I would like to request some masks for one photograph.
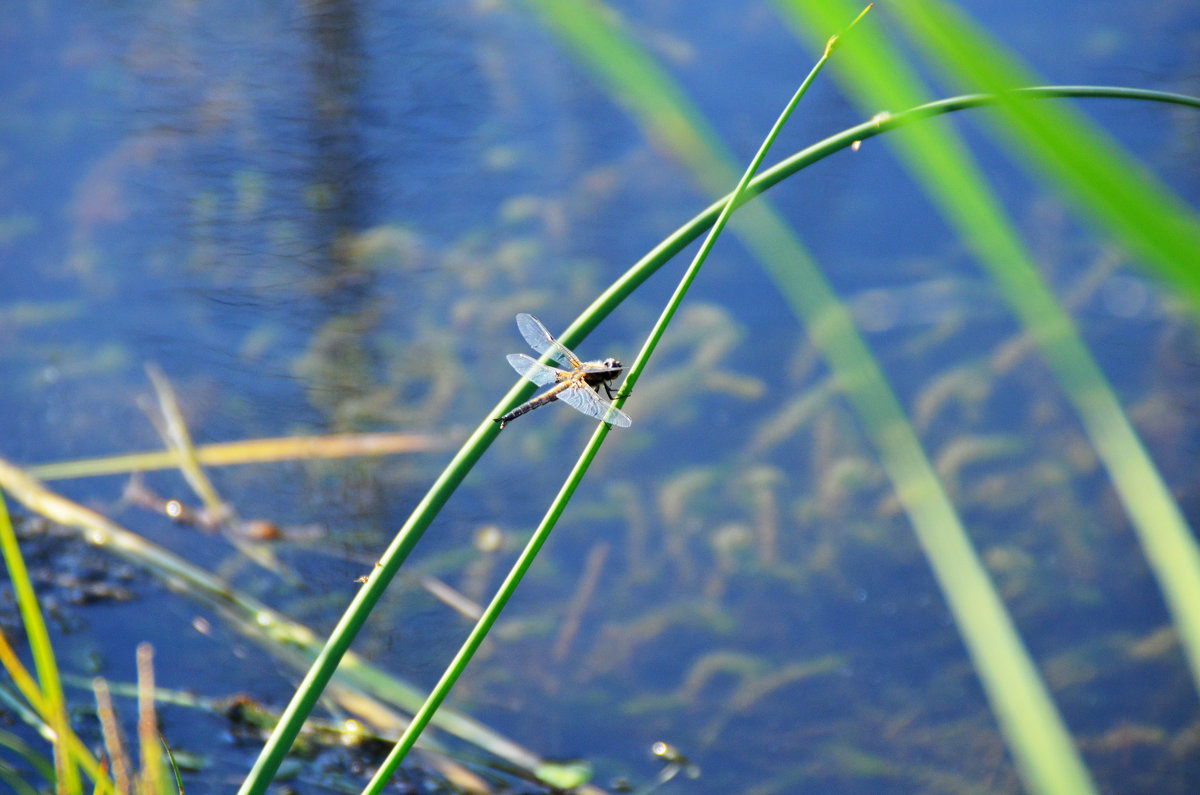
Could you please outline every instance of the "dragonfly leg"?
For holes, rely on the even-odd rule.
[[[614,399],[619,390],[615,392],[612,388],[607,382],[603,382],[604,387],[608,398],[610,400]],[[631,392],[626,394],[627,398]]]

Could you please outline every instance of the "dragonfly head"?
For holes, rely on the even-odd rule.
[[[614,377],[620,374],[623,368],[622,364],[617,358],[610,357],[603,360],[602,364],[607,370],[612,371]]]

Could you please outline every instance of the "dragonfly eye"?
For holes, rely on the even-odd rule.
[[[603,364],[607,369],[616,370],[622,370],[622,365],[620,361],[611,357],[604,360]]]

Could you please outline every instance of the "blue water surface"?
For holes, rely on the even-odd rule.
[[[640,256],[711,201],[667,142],[652,137],[530,6],[504,3],[73,3],[17,1],[0,22],[0,457],[24,465],[161,448],[145,366],[156,363],[175,387],[196,443],[325,433],[415,432],[445,441],[438,451],[373,459],[211,468],[215,488],[246,518],[271,520],[283,534],[271,547],[291,574],[282,578],[244,560],[222,535],[179,524],[127,498],[125,474],[48,484],[324,634],[451,453],[515,380],[502,355],[524,349],[512,316],[528,310],[559,331]],[[648,786],[666,764],[649,753],[654,741],[672,742],[694,763],[661,792],[1017,792],[1022,785],[937,585],[851,408],[838,395],[799,318],[740,240],[723,237],[627,408],[634,427],[615,433],[452,704],[540,756],[589,760],[598,785]],[[970,252],[879,139],[808,169],[768,197],[847,304],[935,462],[967,456],[945,483],[1102,790],[1189,792],[1200,778],[1195,732],[1196,696],[1157,587],[1071,407],[1036,354],[999,368],[1021,330]],[[1065,302],[1186,513],[1195,517],[1196,345],[1191,322],[1155,281],[1048,186],[1015,167],[975,120],[955,119],[1047,280]],[[563,406],[549,406],[508,427],[436,522],[354,649],[391,674],[429,688],[470,627],[421,586],[435,576],[476,600],[486,600],[576,457],[592,424]],[[132,683],[137,644],[154,645],[158,686],[220,700],[241,694],[282,710],[302,672],[232,629],[217,610],[68,537],[30,546],[64,670],[78,678],[71,701],[90,705],[90,676]],[[667,72],[737,158],[748,159],[815,57],[791,35],[771,4],[611,3],[625,33]],[[972,3],[960,6],[1050,83],[1127,85],[1195,93],[1197,11],[1186,3]],[[1099,101],[1080,107],[1192,207],[1200,200],[1194,113]],[[238,737],[218,709],[165,705],[162,730],[174,748],[205,757],[184,779],[187,793],[231,791],[253,762],[259,741]],[[585,357],[633,357],[681,270],[658,274],[578,348]],[[830,76],[821,78],[778,144],[778,158],[864,119]],[[291,768],[297,791],[321,792],[329,780],[357,782],[377,757],[342,764],[323,756]],[[127,588],[129,600],[84,597],[60,575],[80,573]],[[144,476],[156,496],[200,504],[182,476],[170,470]],[[500,551],[481,551],[474,541],[498,529]],[[131,737],[135,703],[117,699]],[[95,742],[99,729],[85,716],[79,730]]]

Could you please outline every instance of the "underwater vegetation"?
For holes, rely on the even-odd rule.
[[[262,792],[274,781],[295,791],[401,791],[994,792],[1191,791],[1200,779],[1194,470],[1198,296],[1194,88],[1132,40],[1180,54],[1186,9],[1172,4],[1116,23],[1088,15],[1043,36],[1080,57],[1068,67],[1015,41],[1002,19],[993,37],[958,8],[925,0],[869,10],[840,3],[780,1],[694,14],[583,2],[480,3],[457,12],[381,5],[99,8],[65,31],[36,3],[13,12],[35,69],[0,89],[13,113],[0,150],[0,287],[0,377],[5,385],[0,484],[11,518],[0,521],[10,595],[0,613],[4,670],[0,778],[16,791]],[[551,404],[499,431],[493,421],[533,394],[503,360],[524,347],[512,321],[530,312],[584,360],[621,359],[610,397],[634,421],[611,437],[592,417]],[[1078,86],[1131,59],[1139,65],[1137,86]],[[769,121],[799,84],[795,100],[769,135]],[[745,168],[765,135],[771,156]]]

